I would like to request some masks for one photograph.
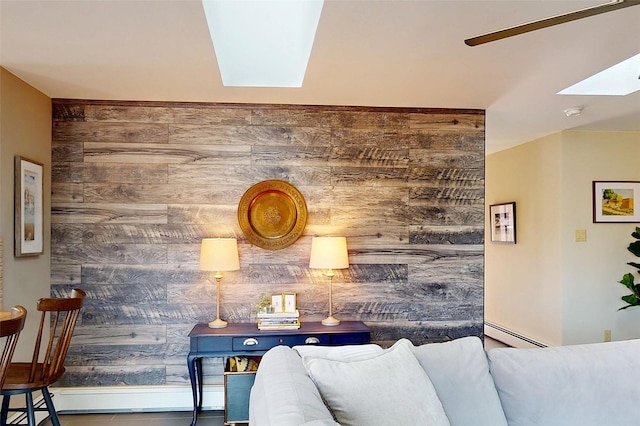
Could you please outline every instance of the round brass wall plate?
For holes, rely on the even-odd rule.
[[[249,188],[242,197],[238,206],[238,221],[244,235],[251,243],[259,247],[270,250],[282,249],[294,243],[303,234],[307,220],[307,208],[303,195],[293,185],[281,180],[267,180],[258,183]]]

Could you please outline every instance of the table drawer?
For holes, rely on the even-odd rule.
[[[325,335],[292,335],[288,336],[284,335],[278,336],[255,336],[233,337],[232,346],[233,351],[266,351],[276,346],[281,345],[293,346],[298,345],[310,344],[325,345],[330,344],[330,337]]]

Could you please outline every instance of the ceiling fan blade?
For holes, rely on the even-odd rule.
[[[596,6],[595,6],[537,21],[478,36],[464,40],[468,46],[475,46],[486,43],[541,29],[580,19],[632,6],[640,5],[640,0],[620,0]]]

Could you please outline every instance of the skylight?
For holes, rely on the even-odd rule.
[[[303,82],[324,0],[202,0],[207,21],[224,86],[265,87],[301,87]]]
[[[623,96],[634,92],[640,90],[640,53],[634,56],[571,86],[557,93],[559,94],[578,95],[610,95]]]

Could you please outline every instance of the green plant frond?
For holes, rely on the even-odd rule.
[[[640,305],[640,300],[636,295],[632,294],[633,295],[628,295],[621,297],[622,300],[630,305],[635,306]]]
[[[619,283],[623,284],[623,285],[633,292],[635,289],[634,282],[634,278],[633,274],[629,273],[628,273],[623,276],[622,280],[619,281]]]
[[[630,235],[633,235],[631,236],[637,239],[640,239],[640,232],[639,234],[636,230],[636,232],[634,232]]]
[[[640,257],[640,241],[636,241],[631,243],[630,243],[627,249],[636,256],[639,257]]]
[[[627,263],[627,264],[640,270],[640,263],[630,262]]]

